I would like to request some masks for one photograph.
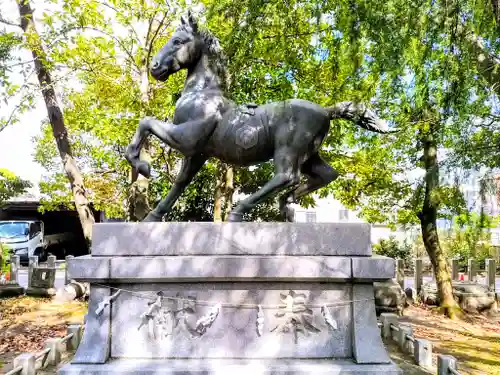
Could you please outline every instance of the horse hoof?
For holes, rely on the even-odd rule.
[[[151,169],[150,164],[144,161],[139,161],[137,164],[137,171],[143,176],[147,178],[150,178]]]
[[[163,217],[156,214],[152,211],[141,221],[144,222],[161,222]]]
[[[243,220],[243,213],[234,212],[230,212],[227,219],[228,222],[242,222]]]

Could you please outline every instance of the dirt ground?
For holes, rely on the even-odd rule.
[[[65,336],[67,325],[82,323],[88,306],[83,302],[74,302],[62,304],[56,303],[47,298],[20,297],[5,299],[0,299],[0,375],[12,369],[13,358],[23,352],[31,352],[36,353],[44,349],[44,341],[49,338]]]
[[[400,322],[409,322],[412,326],[415,337],[430,340],[433,345],[433,361],[435,366],[437,362],[437,354],[453,355],[457,360],[458,370],[462,375],[500,375],[500,314],[490,315],[467,315],[464,319],[457,321],[450,320],[437,313],[434,308],[413,306],[405,311],[404,316],[400,318]]]
[[[459,321],[451,321],[436,313],[433,309],[413,306],[406,310],[400,321],[410,323],[413,328],[414,336],[432,341],[433,345],[434,367],[437,361],[437,354],[449,354],[457,358],[459,372],[463,375],[500,375],[500,315],[486,317],[481,315],[469,316]],[[43,349],[44,341],[49,338],[65,336],[67,324],[82,323],[88,306],[83,302],[75,302],[60,304],[47,299],[20,297],[0,300],[0,375],[12,369],[13,358],[23,352],[38,352]],[[390,340],[385,343],[390,356],[406,375],[420,375],[435,374],[437,369],[423,369],[415,365],[411,355],[401,353],[396,344]],[[47,368],[36,374],[45,375],[56,375],[56,369]],[[71,359],[68,354],[62,359],[65,363]]]

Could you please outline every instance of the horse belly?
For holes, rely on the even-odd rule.
[[[272,158],[274,149],[273,144],[273,138],[268,123],[265,111],[259,111],[257,110],[254,115],[245,114],[232,111],[221,119],[211,139],[210,155],[218,158],[227,163],[242,166],[255,164],[266,161]]]

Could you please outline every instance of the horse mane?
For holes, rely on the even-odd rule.
[[[215,74],[220,78],[221,84],[223,91],[229,90],[230,84],[230,75],[227,69],[227,58],[222,47],[217,37],[207,29],[199,29],[197,32],[198,37],[202,39],[203,43],[203,47],[204,51],[208,57]],[[187,26],[180,26],[187,31],[193,31]]]

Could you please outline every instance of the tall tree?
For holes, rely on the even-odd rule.
[[[93,214],[87,197],[82,175],[73,157],[62,112],[57,99],[52,78],[50,72],[50,65],[42,41],[35,25],[33,11],[28,0],[18,0],[17,5],[20,22],[18,25],[23,31],[25,43],[25,48],[31,51],[35,70],[40,87],[47,109],[48,116],[63,166],[64,170],[69,181],[73,195],[74,202],[83,230],[86,240],[90,241],[92,234],[92,226],[95,222]]]

